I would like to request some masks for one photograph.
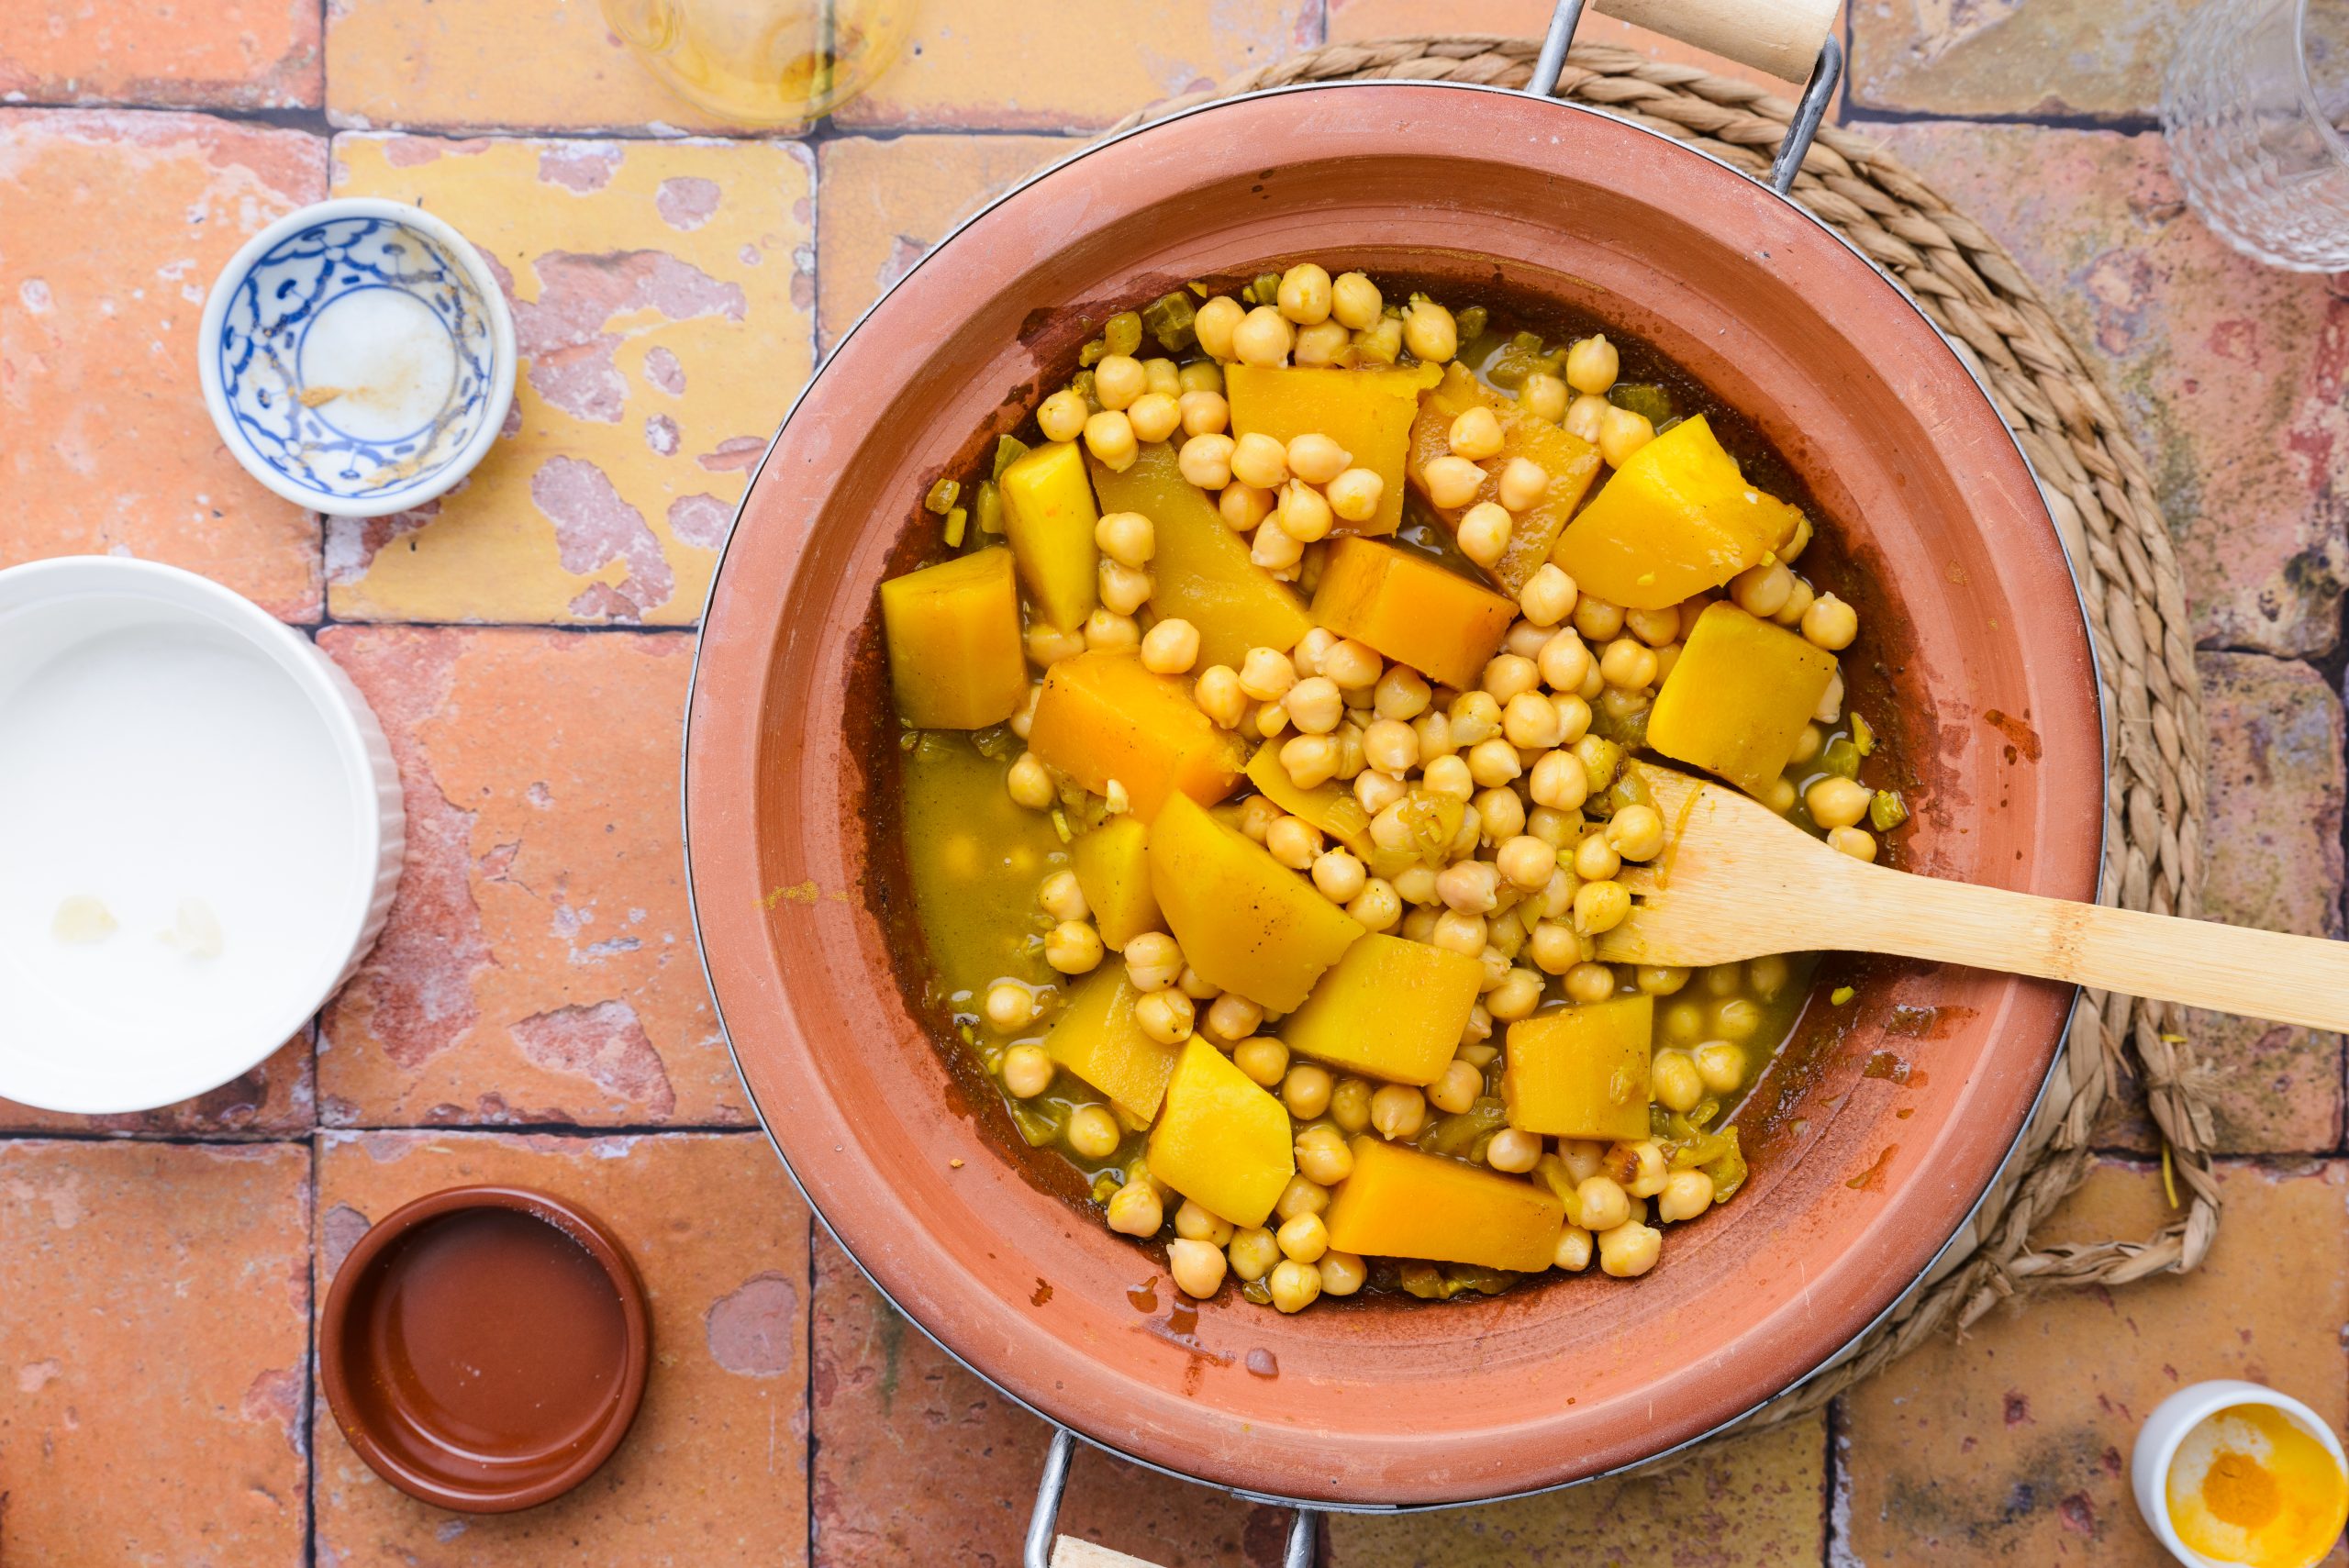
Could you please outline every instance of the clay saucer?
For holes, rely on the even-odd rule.
[[[619,1241],[594,1215],[541,1191],[470,1185],[436,1192],[409,1203],[373,1227],[350,1252],[330,1285],[319,1354],[327,1396],[338,1424],[363,1460],[390,1484],[427,1503],[469,1513],[502,1513],[530,1507],[563,1494],[591,1475],[617,1448],[638,1413],[650,1359],[649,1321],[641,1283]]]

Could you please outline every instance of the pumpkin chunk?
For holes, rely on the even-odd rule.
[[[883,583],[880,592],[893,691],[900,718],[914,728],[969,729],[993,725],[1011,717],[1026,699],[1027,679],[1011,551],[996,547],[954,558]]]
[[[1324,1218],[1331,1248],[1359,1254],[1454,1262],[1529,1273],[1550,1267],[1564,1221],[1564,1205],[1555,1195],[1533,1184],[1364,1134],[1353,1139],[1353,1172],[1338,1186]]]
[[[1518,607],[1511,602],[1425,558],[1369,539],[1340,539],[1329,550],[1313,603],[1314,618],[1333,632],[1361,640],[1387,658],[1412,666],[1438,681],[1464,688],[1475,686],[1485,665],[1498,650]]]
[[[1699,617],[1651,709],[1646,734],[1647,745],[1663,755],[1719,775],[1756,795],[1782,774],[1799,738],[1836,672],[1837,659],[1798,635],[1755,617],[1729,603],[1712,604]]]
[[[1147,825],[1130,813],[1111,817],[1077,838],[1070,848],[1074,872],[1106,947],[1120,951],[1137,935],[1164,929],[1164,921],[1150,885]]]
[[[1411,432],[1408,473],[1412,483],[1424,495],[1426,464],[1447,452],[1450,426],[1459,415],[1479,405],[1492,409],[1501,426],[1504,441],[1501,452],[1479,464],[1489,476],[1468,505],[1497,499],[1498,475],[1512,459],[1522,458],[1538,465],[1550,477],[1547,488],[1537,504],[1516,515],[1508,547],[1486,574],[1513,596],[1550,558],[1554,545],[1602,467],[1597,448],[1553,422],[1520,411],[1514,401],[1496,395],[1456,362],[1448,367],[1443,381],[1424,401]],[[1431,507],[1454,532],[1468,507]]]
[[[1108,795],[1113,779],[1122,785],[1135,812],[1149,820],[1171,793],[1183,793],[1204,805],[1222,799],[1236,785],[1241,763],[1238,741],[1219,729],[1197,706],[1179,682],[1147,672],[1133,654],[1098,650],[1061,660],[1049,672],[1037,704],[1028,744],[1037,758],[1095,793]]]
[[[1260,746],[1245,768],[1248,778],[1265,797],[1359,853],[1365,852],[1368,842],[1369,815],[1347,785],[1334,779],[1308,790],[1296,784],[1278,757],[1280,742],[1273,740]]]
[[[1326,970],[1365,933],[1363,927],[1242,833],[1218,821],[1185,795],[1171,794],[1152,825],[1149,842],[1152,888],[1166,921],[1189,964],[1209,982],[1280,1014],[1297,1009]]]
[[[1787,542],[1802,516],[1799,509],[1762,492],[1744,479],[1736,462],[1721,446],[1700,414],[1657,436],[1625,462],[1561,536],[1552,556],[1585,591],[1628,608],[1660,609],[1721,585]]]
[[[1507,1038],[1503,1095],[1510,1125],[1527,1132],[1586,1140],[1634,1140],[1648,1137],[1653,997],[1641,994],[1569,1007],[1510,1024]]]
[[[1119,965],[1104,965],[1078,983],[1067,1008],[1044,1039],[1043,1049],[1052,1059],[1145,1124],[1156,1117],[1180,1051],[1150,1038],[1135,1019],[1135,1005],[1140,995]]]
[[[1290,1119],[1283,1105],[1201,1038],[1195,1036],[1182,1047],[1163,1095],[1163,1107],[1147,1144],[1150,1174],[1234,1226],[1256,1226],[1265,1220],[1295,1170]]]
[[[1085,455],[1074,442],[1053,442],[1036,447],[1007,467],[998,482],[1007,535],[1038,615],[1055,628],[1070,632],[1078,628],[1097,605],[1097,550],[1094,535],[1098,515],[1087,479]]]
[[[1306,1002],[1283,1022],[1282,1040],[1296,1052],[1320,1062],[1402,1084],[1426,1085],[1440,1077],[1453,1059],[1480,991],[1484,971],[1479,961],[1423,942],[1373,932],[1357,940],[1322,978]]]
[[[1336,533],[1392,535],[1399,526],[1410,434],[1421,391],[1434,384],[1440,371],[1431,364],[1395,370],[1235,365],[1225,368],[1225,383],[1233,437],[1260,432],[1286,444],[1298,436],[1315,433],[1328,436],[1351,454],[1352,465],[1376,473],[1384,484],[1378,513],[1365,523],[1335,522]]]
[[[1156,619],[1188,619],[1201,633],[1197,669],[1219,663],[1237,669],[1252,647],[1291,649],[1314,624],[1297,592],[1252,562],[1249,542],[1226,525],[1210,498],[1182,477],[1175,450],[1167,443],[1149,443],[1122,473],[1094,461],[1093,484],[1104,512],[1135,512],[1150,517],[1155,529],[1155,552],[1150,566],[1155,587],[1150,606]]]

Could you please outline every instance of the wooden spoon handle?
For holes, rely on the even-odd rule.
[[[1842,899],[1831,945],[2049,978],[2152,999],[2334,1031],[2349,1030],[2349,943],[2043,897],[1857,864]]]

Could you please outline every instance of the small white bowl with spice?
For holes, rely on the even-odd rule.
[[[2132,1454],[2132,1485],[2142,1517],[2163,1547],[2186,1568],[2311,1568],[2329,1555],[2349,1519],[2349,1459],[2332,1428],[2307,1404],[2281,1392],[2244,1380],[2215,1380],[2189,1385],[2170,1396],[2148,1416]]]
[[[375,717],[345,675],[308,639],[224,586],[172,566],[85,555],[0,569],[0,1096],[55,1111],[99,1115],[147,1109],[198,1095],[249,1071],[291,1040],[362,962],[381,930],[396,887],[406,835],[396,769]]]

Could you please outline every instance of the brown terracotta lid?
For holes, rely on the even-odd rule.
[[[320,1353],[326,1393],[339,1426],[365,1462],[390,1484],[431,1505],[474,1513],[510,1512],[543,1503],[576,1486],[599,1467],[625,1436],[639,1408],[649,1362],[649,1325],[642,1287],[622,1246],[600,1220],[571,1203],[531,1189],[467,1185],[417,1198],[373,1226],[349,1253],[328,1292]]]
[[[1900,854],[1909,870],[2082,900],[2094,895],[2102,838],[2102,734],[2089,641],[2054,528],[2014,440],[1956,354],[1901,293],[1813,217],[1694,150],[1581,107],[1453,83],[1334,83],[1230,100],[1091,149],[999,201],[924,259],[835,350],[758,471],[712,589],[691,702],[685,791],[692,892],[714,993],[750,1091],[797,1179],[844,1244],[900,1307],[965,1362],[1052,1418],[1148,1462],[1260,1494],[1364,1505],[1450,1503],[1515,1494],[1618,1468],[1708,1432],[1819,1368],[1902,1296],[1964,1222],[2007,1154],[2043,1086],[2074,998],[2068,987],[1954,969],[1836,962],[1857,995],[1841,1006],[1817,995],[1794,1051],[1762,1085],[1753,1181],[1733,1202],[1673,1232],[1657,1270],[1636,1283],[1578,1275],[1471,1301],[1353,1300],[1285,1318],[1226,1296],[1190,1314],[1165,1286],[1163,1263],[1040,1179],[986,1089],[963,1089],[895,967],[914,940],[898,861],[889,693],[878,652],[876,584],[936,536],[918,500],[932,478],[972,470],[1108,314],[1198,277],[1232,278],[1303,257],[1473,298],[1504,287],[1595,313],[1655,344],[1753,422],[1804,479],[1828,525],[1804,569],[1861,606],[1865,639],[1847,675],[1918,808]]]

